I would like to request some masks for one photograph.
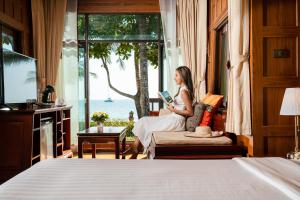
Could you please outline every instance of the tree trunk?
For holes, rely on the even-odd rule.
[[[147,52],[146,43],[142,42],[139,45],[140,74],[140,103],[142,111],[142,113],[141,111],[142,116],[148,116],[149,114],[149,99],[148,80],[148,65]],[[143,16],[138,17],[138,22],[139,34],[141,35],[145,35],[146,33],[146,27],[148,27],[148,21],[146,17],[142,15]]]
[[[134,51],[134,58],[135,72],[136,82],[137,92],[134,99],[137,113],[139,119],[140,118],[142,117],[142,108],[140,102],[140,92],[141,94],[140,90],[141,86],[140,74],[139,61],[138,56],[138,52]]]

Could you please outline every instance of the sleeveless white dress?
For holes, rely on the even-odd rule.
[[[152,133],[155,131],[181,131],[185,130],[185,117],[177,114],[173,112],[172,113],[161,116],[147,117],[143,117],[136,122],[132,131],[133,132],[135,136],[137,136],[144,147],[144,153],[146,152],[149,146],[151,141]],[[181,87],[178,95],[174,99],[173,105],[176,110],[183,110],[185,109],[185,105],[181,97],[181,94],[183,90],[188,90],[186,86],[182,86],[184,87]]]

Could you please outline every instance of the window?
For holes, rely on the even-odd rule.
[[[81,121],[85,119],[85,126],[89,126],[89,120],[92,113],[96,111],[105,111],[114,119],[128,119],[130,110],[135,113],[134,118],[136,119],[141,116],[140,103],[139,97],[142,100],[142,93],[147,89],[150,103],[158,98],[157,92],[162,89],[162,70],[161,53],[163,50],[163,43],[161,35],[160,14],[82,14],[78,16],[78,33],[80,72],[80,99],[81,110],[80,117]],[[159,104],[156,100],[153,106],[149,106],[149,109],[159,110]],[[82,121],[80,127],[84,128]],[[146,82],[148,82],[148,88],[146,88]],[[149,102],[146,98],[145,102]]]
[[[215,93],[219,94],[224,95],[223,106],[226,107],[227,105],[227,95],[228,79],[229,71],[227,67],[228,59],[229,61],[228,44],[228,28],[227,23],[221,27],[217,32],[216,51],[217,49],[216,56],[216,60],[215,81]]]
[[[18,38],[18,32],[14,30],[0,24],[1,28],[0,27],[1,33],[1,44],[3,49],[5,49],[18,52],[19,51]]]

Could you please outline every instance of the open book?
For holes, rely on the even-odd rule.
[[[164,102],[168,105],[173,102],[173,100],[168,91],[164,91],[162,92],[157,93],[161,96],[161,97]]]

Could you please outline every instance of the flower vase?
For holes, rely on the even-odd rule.
[[[103,132],[103,127],[104,127],[103,123],[99,122],[97,124],[97,131],[101,133]]]

